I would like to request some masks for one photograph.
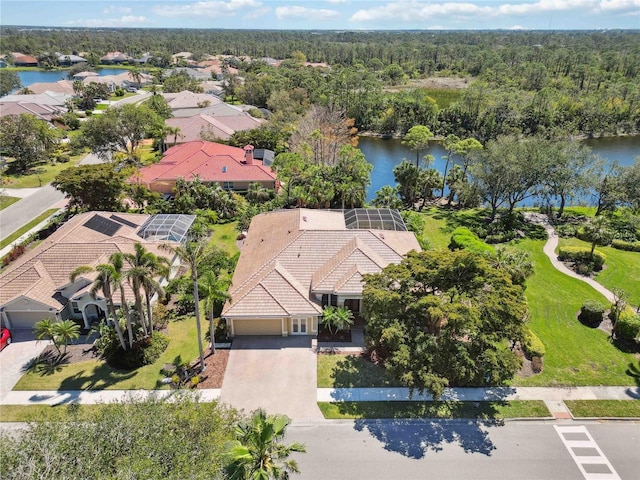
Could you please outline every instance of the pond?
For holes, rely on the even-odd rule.
[[[404,159],[415,163],[415,152],[403,146],[400,139],[383,139],[371,137],[360,137],[358,146],[365,155],[367,161],[373,165],[373,170],[371,174],[371,184],[367,191],[367,201],[372,200],[375,196],[375,192],[385,185],[396,185],[392,169]],[[634,163],[636,158],[640,156],[640,136],[589,139],[584,141],[592,150],[597,155],[609,162],[618,161],[619,165],[628,166]],[[437,142],[431,142],[429,149],[420,153],[421,157],[428,154],[433,155],[434,159],[430,166],[443,173],[446,161],[442,158],[446,155],[445,149]]]
[[[58,81],[58,80],[67,79],[68,70],[44,71],[37,71],[19,71],[17,72],[23,88],[35,83],[50,83]],[[97,70],[98,75],[103,76],[120,74],[128,70],[120,69],[105,68]]]

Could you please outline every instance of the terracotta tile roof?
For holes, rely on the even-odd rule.
[[[402,232],[345,228],[343,212],[299,209],[263,213],[253,218],[233,279],[230,291],[231,301],[224,306],[223,315],[231,317],[262,317],[264,310],[262,301],[267,295],[290,315],[312,315],[312,311],[321,312],[321,307],[315,300],[315,294],[336,293],[359,296],[362,292],[362,275],[366,273],[376,273],[389,264],[400,262],[404,254],[412,250],[421,250],[413,232]]]
[[[29,251],[8,266],[0,277],[0,306],[18,298],[24,296],[58,309],[64,307],[66,300],[55,294],[58,290],[68,284],[70,272],[83,265],[95,266],[106,261],[113,252],[134,253],[134,243],[143,243],[147,249],[155,254],[171,259],[171,254],[161,249],[159,242],[150,242],[141,238],[135,232],[150,215],[120,213],[114,214],[125,222],[115,222],[110,212],[89,212],[75,216],[34,249]],[[119,226],[114,234],[102,233],[86,225],[94,217],[117,223]],[[96,274],[86,274],[85,278],[92,280]],[[132,296],[132,292],[127,292],[127,297]]]
[[[194,141],[172,147],[166,151],[164,156],[159,163],[142,168],[139,173],[131,177],[128,181],[148,184],[160,181],[174,181],[179,178],[192,179],[197,175],[205,182],[230,182],[275,181],[276,175],[269,167],[263,166],[261,160],[254,160],[253,164],[245,164],[245,153],[243,149],[206,141]]]

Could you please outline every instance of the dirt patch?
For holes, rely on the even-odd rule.
[[[403,90],[421,88],[436,90],[462,90],[467,88],[470,86],[474,79],[470,77],[431,77],[423,79],[411,79],[406,84],[384,88],[387,92],[397,92]]]
[[[199,389],[204,389],[221,388],[225,373],[230,352],[230,349],[217,349],[214,355],[209,354],[205,358],[205,371],[201,378],[201,380],[197,387]]]
[[[98,356],[91,344],[79,344],[75,345],[69,345],[62,359],[61,364],[68,364],[97,359]],[[42,359],[52,359],[57,358],[58,354],[57,350],[53,345],[49,345],[41,352],[40,357]],[[63,351],[65,350],[61,347]]]

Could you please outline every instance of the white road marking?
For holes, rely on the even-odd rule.
[[[594,440],[585,426],[553,426],[586,480],[621,480],[619,476],[600,448]]]

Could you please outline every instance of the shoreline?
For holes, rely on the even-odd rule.
[[[613,135],[601,135],[597,136],[593,135],[570,135],[565,139],[572,140],[576,140],[609,139],[635,137],[640,137],[640,131],[633,133],[621,133]],[[356,134],[357,137],[376,138],[383,140],[402,140],[403,135],[397,134],[385,134],[368,131],[363,131]],[[442,141],[446,137],[440,136],[434,136],[432,140],[435,141]]]

